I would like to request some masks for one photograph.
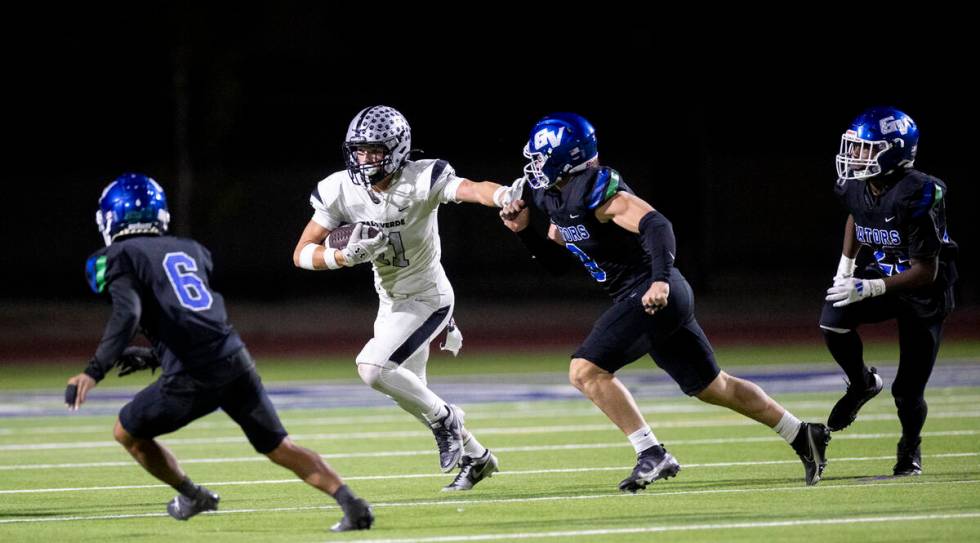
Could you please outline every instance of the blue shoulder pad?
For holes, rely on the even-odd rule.
[[[912,218],[917,218],[927,213],[938,203],[943,199],[944,192],[941,186],[930,179],[924,182],[921,188],[909,198],[909,205],[908,209]]]
[[[105,291],[106,283],[107,255],[98,253],[88,258],[86,265],[86,275],[89,286],[94,293],[99,294]]]
[[[622,181],[620,175],[616,171],[609,168],[601,168],[596,175],[595,181],[591,192],[587,200],[587,205],[588,209],[593,210],[599,207],[622,188]]]

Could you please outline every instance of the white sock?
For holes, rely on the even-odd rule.
[[[437,420],[441,416],[446,415],[445,402],[425,385],[416,374],[392,363],[382,367],[364,364],[359,366],[359,371],[362,377],[375,389],[387,395],[393,399],[404,409],[413,415],[431,421]]]
[[[637,454],[651,447],[658,445],[659,443],[652,431],[650,427],[647,425],[642,427],[628,436],[629,440],[633,446]]]
[[[788,411],[785,411],[780,421],[772,428],[791,445],[797,436],[802,425],[802,422]]]
[[[483,457],[487,450],[471,433],[464,439],[463,448],[463,454],[471,458],[476,459]]]
[[[448,407],[445,403],[440,401],[440,403],[436,405],[434,409],[422,413],[423,417],[431,423],[439,420],[444,417],[448,414]]]

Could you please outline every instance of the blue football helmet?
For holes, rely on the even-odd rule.
[[[860,114],[842,136],[839,152],[836,157],[837,174],[840,179],[863,179],[894,172],[897,168],[910,168],[914,163],[917,149],[918,131],[916,124],[908,115],[892,107],[873,107]]]
[[[164,191],[156,181],[146,175],[137,173],[124,173],[109,184],[103,191],[99,201],[99,209],[96,214],[96,221],[107,247],[116,237],[133,234],[156,234],[161,235],[167,232],[170,217]]]
[[[594,127],[583,117],[574,113],[555,113],[546,116],[537,122],[532,129],[527,143],[524,148],[524,156],[530,160],[523,170],[529,183],[533,189],[546,189],[557,183],[560,178],[568,174],[584,170],[589,162],[598,157],[597,141]]]

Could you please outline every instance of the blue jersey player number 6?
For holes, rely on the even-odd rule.
[[[166,253],[163,261],[163,265],[168,278],[181,305],[193,311],[206,311],[212,306],[212,296],[205,287],[200,277],[193,273],[199,269],[196,261],[184,252]]]

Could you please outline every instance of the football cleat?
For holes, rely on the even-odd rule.
[[[485,478],[491,478],[493,473],[499,471],[499,466],[497,458],[488,449],[484,456],[478,459],[474,459],[469,456],[463,456],[461,460],[461,468],[459,472],[451,483],[443,488],[442,491],[463,491],[472,489],[474,486]]]
[[[624,492],[630,492],[635,493],[646,488],[650,483],[660,479],[668,479],[677,475],[681,468],[680,464],[676,460],[661,444],[649,448],[641,452],[638,456],[636,465],[630,475],[619,484],[619,489]]]
[[[914,445],[906,442],[904,436],[899,442],[897,448],[897,462],[893,469],[894,476],[901,476],[920,475],[922,472],[920,447],[921,441],[921,437],[915,440]]]
[[[362,498],[357,498],[343,506],[344,512],[344,517],[330,528],[332,532],[339,532],[370,529],[373,524],[374,520],[373,510],[368,502]]]
[[[446,404],[447,414],[429,425],[435,438],[440,458],[440,465],[443,472],[448,472],[459,464],[463,450],[462,433],[464,412],[452,404]]]
[[[167,510],[170,516],[178,520],[185,521],[198,514],[207,511],[214,511],[218,509],[218,504],[220,500],[220,496],[203,487],[199,487],[197,495],[192,499],[180,494],[175,497],[172,501],[168,503]]]
[[[869,371],[873,384],[865,387],[854,383],[849,384],[845,395],[839,399],[832,409],[828,418],[827,427],[832,431],[842,430],[851,424],[856,418],[859,411],[863,405],[880,393],[883,388],[883,380],[877,373],[876,368],[872,367]]]
[[[807,423],[802,423],[797,436],[792,443],[793,448],[800,458],[805,468],[805,481],[808,486],[816,485],[820,480],[827,463],[826,450],[831,438],[830,431],[825,425],[817,423]]]

